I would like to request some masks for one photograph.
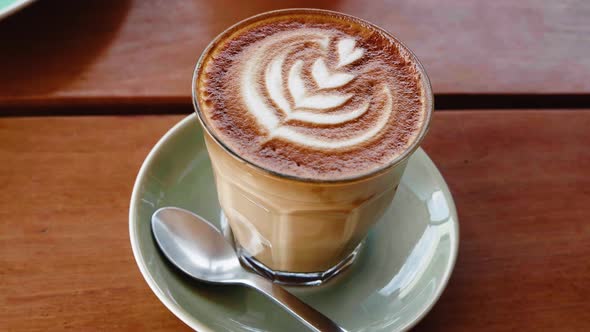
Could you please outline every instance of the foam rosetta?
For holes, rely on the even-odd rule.
[[[346,149],[363,143],[375,137],[385,126],[392,112],[392,93],[386,84],[377,89],[374,95],[362,96],[365,100],[352,107],[347,104],[354,95],[340,91],[363,73],[354,73],[346,67],[361,59],[365,49],[356,46],[356,40],[351,37],[341,37],[332,31],[315,29],[301,29],[295,31],[281,32],[260,41],[245,58],[240,79],[240,88],[247,111],[251,113],[270,139],[283,139],[302,146],[320,149]],[[385,101],[380,117],[362,132],[346,139],[336,139],[303,133],[294,126],[290,126],[289,122],[295,120],[312,126],[323,125],[337,125],[354,120],[366,113],[371,102],[375,97]],[[303,59],[297,59],[297,49],[315,48],[313,55],[304,54]],[[314,84],[309,84],[304,77],[304,71],[308,71]],[[336,44],[336,55],[330,53],[330,44]],[[304,68],[306,63],[311,64],[310,68]],[[334,64],[329,65],[330,58],[334,60]]]

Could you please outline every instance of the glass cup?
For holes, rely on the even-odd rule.
[[[427,75],[415,55],[396,39],[400,46],[406,50],[414,62],[422,78],[422,84],[426,112],[423,126],[413,144],[394,160],[373,172],[353,178],[321,181],[296,177],[272,171],[251,163],[227,146],[208,125],[200,109],[197,93],[199,74],[203,60],[213,46],[238,28],[260,19],[289,12],[306,13],[334,13],[328,11],[312,9],[290,9],[263,13],[240,22],[220,34],[204,51],[196,66],[193,78],[193,102],[195,110],[204,129],[205,142],[213,167],[219,201],[223,212],[222,222],[229,226],[237,250],[243,263],[278,283],[301,285],[319,285],[342,271],[351,264],[357,256],[370,229],[379,219],[392,201],[409,157],[419,145],[427,131],[433,109],[433,100],[431,88]],[[338,13],[359,22],[358,18]]]

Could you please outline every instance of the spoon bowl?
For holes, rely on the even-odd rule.
[[[214,283],[228,283],[232,284],[240,283],[236,280],[242,279],[245,273],[233,248],[225,239],[219,239],[220,234],[216,228],[204,219],[197,216],[191,212],[178,208],[171,207],[158,209],[152,216],[152,229],[155,238],[165,256],[176,266],[185,273],[202,281]],[[196,217],[201,222],[194,222]]]

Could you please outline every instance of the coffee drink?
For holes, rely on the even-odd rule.
[[[206,141],[214,169],[220,202],[231,227],[238,246],[251,261],[272,273],[290,273],[320,275],[346,261],[391,201],[409,155],[417,146],[426,131],[432,111],[432,98],[428,79],[413,54],[396,39],[378,27],[354,17],[329,11],[296,9],[265,13],[239,23],[221,34],[204,52],[195,71],[193,93],[197,113],[206,131]]]
[[[409,52],[390,36],[366,23],[336,14],[294,12],[264,17],[235,29],[215,45],[205,57],[199,74],[197,95],[205,122],[227,146],[249,162],[281,174],[320,180],[349,178],[369,173],[389,164],[415,141],[423,126],[427,115],[421,76]]]

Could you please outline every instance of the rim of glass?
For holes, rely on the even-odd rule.
[[[386,30],[370,22],[351,15],[335,11],[311,8],[289,8],[264,12],[244,19],[232,25],[216,36],[203,51],[199,57],[193,73],[192,84],[192,96],[193,106],[198,119],[205,131],[223,150],[236,159],[257,170],[272,176],[301,182],[318,183],[345,183],[357,181],[372,177],[385,172],[399,164],[409,157],[419,146],[428,131],[434,109],[434,99],[430,80],[423,66],[414,53],[402,42]],[[246,159],[226,145],[221,138],[216,135],[215,131],[210,128],[200,109],[197,90],[198,77],[204,61],[215,46],[226,36],[244,26],[271,16],[289,14],[304,14],[307,13],[316,13],[334,16],[338,16],[371,26],[399,44],[403,50],[407,52],[421,75],[424,93],[425,111],[424,123],[417,136],[409,147],[390,162],[369,172],[353,176],[333,179],[319,179],[307,177],[303,177],[281,173],[264,167]]]

